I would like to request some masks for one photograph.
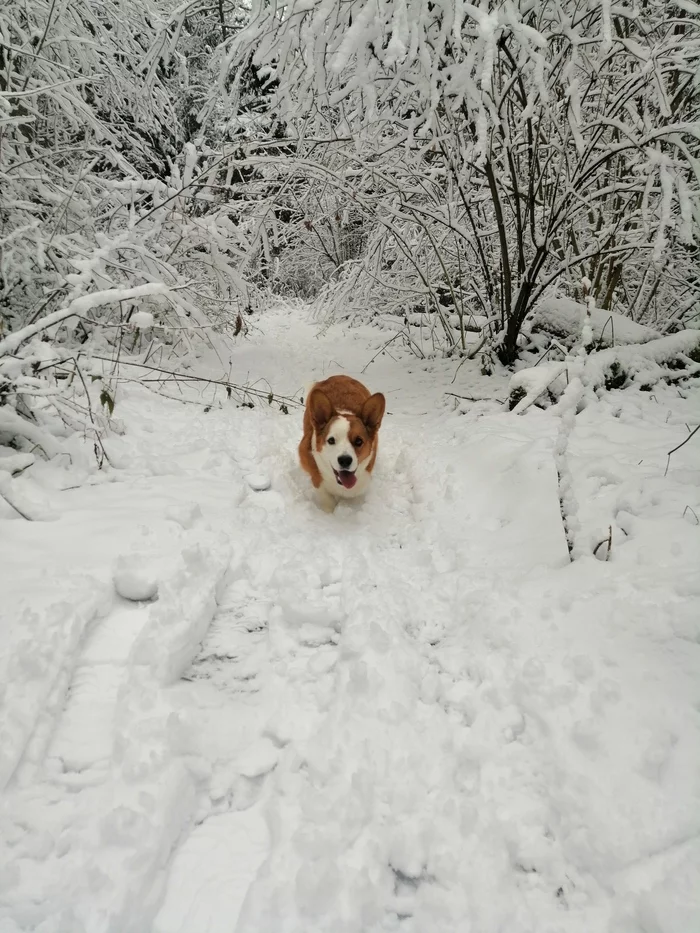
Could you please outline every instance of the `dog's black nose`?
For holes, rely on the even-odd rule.
[[[344,470],[346,470],[351,466],[352,462],[352,456],[345,454],[337,457],[339,466]]]

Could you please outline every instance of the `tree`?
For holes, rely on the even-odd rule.
[[[87,426],[95,437],[99,464],[105,459],[99,436],[99,403],[111,417],[115,395],[112,377],[125,350],[186,355],[198,341],[212,342],[218,330],[235,328],[239,307],[248,300],[246,285],[236,269],[248,252],[245,234],[238,229],[239,212],[221,193],[221,167],[231,161],[228,153],[215,152],[184,123],[188,111],[178,103],[192,79],[196,85],[201,70],[188,61],[187,42],[218,10],[199,0],[172,9],[169,0],[120,0],[55,2],[6,0],[0,14],[0,442],[56,452],[50,431]],[[214,35],[223,41],[222,26],[217,18]],[[94,377],[96,399],[91,401],[90,379]]]
[[[700,20],[687,14],[692,4],[646,0],[626,7],[605,2],[516,2],[457,4],[449,0],[360,0],[309,5],[303,0],[273,5],[266,0],[253,5],[250,24],[236,39],[234,62],[252,59],[264,77],[277,83],[271,104],[296,140],[296,164],[273,161],[278,172],[298,172],[335,189],[338,198],[364,215],[371,226],[362,274],[354,261],[347,273],[388,291],[392,282],[414,282],[412,302],[426,301],[441,318],[448,349],[464,347],[464,313],[479,311],[502,363],[515,360],[522,323],[540,298],[557,286],[574,294],[583,276],[591,280],[597,303],[647,321],[663,305],[665,323],[681,321],[698,303],[697,240],[700,213],[697,130],[700,58]],[[458,319],[457,329],[440,309],[445,297]]]

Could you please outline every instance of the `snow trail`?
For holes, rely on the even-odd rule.
[[[383,929],[412,920],[418,930],[444,916],[445,930],[454,922],[454,898],[465,898],[460,866],[466,856],[464,842],[480,818],[474,800],[480,781],[479,751],[464,728],[477,717],[481,704],[472,676],[463,680],[441,662],[442,643],[453,629],[470,623],[468,605],[474,581],[460,582],[464,569],[474,565],[473,545],[461,549],[438,533],[442,516],[427,518],[441,498],[468,508],[470,500],[453,470],[440,480],[434,465],[399,442],[388,440],[383,454],[390,467],[379,474],[371,503],[340,508],[330,518],[303,507],[276,513],[275,525],[264,526],[230,589],[252,607],[268,606],[266,621],[238,612],[244,628],[266,626],[266,638],[254,637],[248,649],[241,645],[241,623],[229,633],[216,620],[194,677],[210,657],[212,678],[226,691],[246,672],[273,701],[272,711],[251,754],[244,753],[241,777],[252,781],[274,768],[265,791],[272,836],[268,862],[250,893],[240,920],[240,929],[274,929],[284,917],[285,929],[337,929],[340,917],[348,930]],[[504,743],[524,728],[522,714],[512,701],[505,714]],[[460,538],[484,546],[478,520],[466,520]],[[566,548],[555,510],[550,528],[560,560],[566,560]],[[556,475],[550,470],[550,500],[556,503]],[[156,929],[173,930],[185,927],[157,923]]]

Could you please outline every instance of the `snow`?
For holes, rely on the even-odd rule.
[[[653,385],[657,382],[661,365],[679,356],[686,356],[690,368],[698,372],[698,364],[694,364],[688,355],[697,351],[699,342],[697,332],[692,330],[685,330],[668,336],[656,339],[642,346],[633,344],[622,347],[605,349],[589,357],[586,363],[587,377],[592,385],[602,385],[605,379],[605,375],[616,362],[632,380],[640,385],[649,384]]]
[[[11,473],[20,472],[35,462],[35,458],[33,454],[13,452],[11,449],[3,447],[0,450],[0,471]]]
[[[562,361],[538,362],[515,373],[510,380],[509,395],[516,403],[512,409],[515,414],[521,414],[548,391],[561,394],[569,384],[569,378],[576,377],[581,383],[577,404],[586,390],[590,394],[606,385],[608,381],[618,381],[625,385],[634,384],[648,391],[669,375],[669,367],[679,361],[683,363],[682,373],[685,377],[696,376],[700,373],[700,364],[694,362],[693,354],[697,353],[700,343],[696,331],[689,329],[668,336],[655,339],[644,344],[633,344],[621,347],[611,347],[586,354],[584,345],[580,345]]]
[[[482,378],[477,365],[459,364],[377,353],[388,337],[374,326],[315,328],[299,311],[268,309],[231,353],[231,371],[267,381],[282,395],[299,399],[307,382],[344,370],[388,397],[376,474],[366,502],[341,502],[332,517],[317,509],[296,458],[302,408],[239,407],[224,394],[204,406],[167,400],[133,384],[120,386],[116,410],[127,430],[104,441],[115,468],[79,476],[63,459],[25,463],[21,476],[1,475],[54,514],[51,522],[26,521],[0,498],[0,930],[51,933],[224,933],[325,933],[508,931],[515,933],[685,933],[700,926],[700,526],[700,446],[692,441],[673,454],[666,477],[666,454],[697,424],[698,388],[604,392],[578,413],[576,376],[557,407],[507,412],[507,374]],[[612,534],[607,561],[592,554]],[[219,373],[205,356],[198,371]]]
[[[154,326],[154,317],[152,313],[144,310],[138,310],[132,314],[128,322],[134,327],[142,329],[146,329]]]

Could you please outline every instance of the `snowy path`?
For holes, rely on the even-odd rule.
[[[567,451],[582,539],[602,537],[614,522],[614,560],[569,562],[559,510],[555,450],[559,419],[536,409],[517,419],[492,402],[464,405],[461,416],[445,403],[444,390],[483,396],[495,385],[462,369],[454,387],[438,365],[380,357],[363,378],[389,398],[376,483],[365,505],[341,505],[331,517],[314,508],[294,458],[301,416],[227,407],[209,412],[134,393],[121,402],[129,432],[112,447],[124,465],[117,482],[54,495],[61,518],[38,531],[21,525],[0,556],[13,573],[16,606],[28,582],[27,547],[39,547],[38,561],[56,568],[57,582],[35,588],[33,639],[8,640],[3,753],[6,788],[0,826],[0,930],[184,933],[378,933],[599,932],[689,933],[700,922],[700,641],[697,531],[683,507],[698,508],[698,454],[686,447],[665,482],[663,454],[697,401],[676,399],[672,412],[638,395],[618,413],[607,401],[578,417]],[[368,328],[317,337],[310,325],[271,315],[265,335],[237,348],[233,365],[293,394],[311,377],[342,369],[357,375],[387,337]],[[160,587],[154,604],[128,604],[111,594],[110,581],[117,557],[132,549]],[[30,665],[41,633],[56,632],[34,680],[12,675],[18,664]],[[263,471],[272,478],[270,491],[253,492],[244,477]]]

